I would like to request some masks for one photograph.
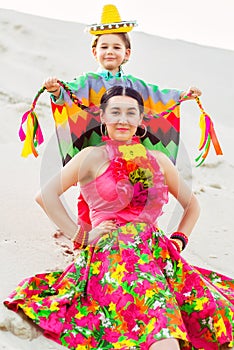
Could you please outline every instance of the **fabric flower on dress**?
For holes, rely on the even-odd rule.
[[[139,168],[129,173],[129,179],[132,184],[141,183],[142,183],[143,188],[145,189],[153,186],[153,176],[152,172],[148,169],[144,169],[141,167],[139,167]]]
[[[147,154],[146,149],[145,147],[138,143],[134,144],[128,145],[121,145],[119,146],[119,150],[122,154],[122,158],[126,160],[127,161],[135,159],[136,157],[140,157],[147,158]]]
[[[136,183],[135,183],[133,187],[133,197],[131,201],[131,205],[135,207],[140,207],[146,203],[148,196],[148,189],[144,189],[143,184],[140,182]]]
[[[109,146],[111,149],[111,153],[113,158],[111,164],[112,173],[117,185],[119,196],[125,204],[127,199],[130,207],[135,207],[142,208],[146,205],[148,198],[157,200],[156,208],[159,202],[160,196],[165,189],[157,186],[157,182],[162,185],[163,180],[158,178],[159,172],[155,171],[155,165],[144,146],[138,142],[126,145],[119,145],[115,142],[109,142]],[[154,208],[154,203],[151,204]],[[162,176],[161,172],[159,176]]]

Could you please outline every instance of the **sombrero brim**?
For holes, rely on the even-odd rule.
[[[103,34],[122,33],[126,33],[131,31],[137,25],[136,21],[126,21],[124,22],[118,22],[106,24],[94,24],[87,27],[87,32],[88,30],[90,34],[97,35]]]

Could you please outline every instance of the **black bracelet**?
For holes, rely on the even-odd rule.
[[[170,238],[173,239],[177,239],[181,241],[182,243],[182,250],[184,250],[188,243],[188,237],[186,235],[181,232],[175,232],[171,234]]]

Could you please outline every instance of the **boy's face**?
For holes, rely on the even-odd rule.
[[[108,70],[114,74],[118,71],[120,66],[124,60],[128,60],[129,56],[130,56],[131,50],[126,48],[124,43],[120,36],[115,34],[104,34],[99,37],[96,47],[93,47],[92,50],[94,56],[99,63],[102,68]]]

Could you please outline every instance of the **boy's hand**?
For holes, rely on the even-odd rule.
[[[185,99],[187,100],[188,99],[193,99],[197,97],[201,96],[202,93],[201,90],[196,87],[189,87],[189,89],[188,90],[181,93],[180,97],[182,100],[185,96],[189,95],[189,97]]]
[[[60,86],[58,82],[57,83],[58,79],[55,77],[50,77],[46,79],[43,84],[48,92],[53,94],[56,98],[57,97],[60,95]]]

